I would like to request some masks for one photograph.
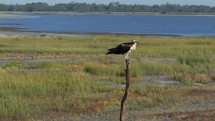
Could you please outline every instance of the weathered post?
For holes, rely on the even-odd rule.
[[[137,40],[133,40],[130,42],[122,43],[117,46],[118,47],[108,49],[108,53],[107,51],[106,55],[111,54],[120,54],[124,55],[126,66],[125,73],[126,83],[124,95],[121,101],[120,119],[120,121],[125,121],[125,109],[124,104],[127,98],[128,94],[128,92],[130,84],[130,59],[129,61],[128,57],[131,52],[131,51],[136,49],[136,46],[138,42]]]
[[[128,59],[125,60],[126,65],[125,74],[126,83],[124,95],[121,101],[121,105],[120,116],[120,121],[125,121],[125,106],[124,105],[126,100],[128,96],[129,89],[130,85],[130,60]]]

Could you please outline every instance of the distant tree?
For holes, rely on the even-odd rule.
[[[28,11],[49,11],[50,10],[50,6],[46,3],[40,2],[36,3],[29,3],[25,5],[25,10]]]
[[[7,11],[16,11],[16,6],[14,5],[9,5]]]
[[[161,10],[160,11],[161,7],[158,5],[153,5],[151,9],[151,12],[160,12]]]
[[[66,4],[56,4],[52,7],[52,11],[68,11],[68,5]]]
[[[8,5],[2,4],[0,4],[0,11],[7,11],[8,9]]]
[[[25,5],[20,5],[16,4],[15,7],[16,7],[16,11],[25,11]]]
[[[148,5],[134,4],[135,5],[129,4],[130,5],[125,4],[121,4],[118,2],[111,2],[108,4],[99,4],[91,3],[93,4],[83,3],[71,2],[67,4],[61,4],[49,5],[46,3],[42,2],[38,2],[36,3],[29,3],[25,5],[17,5],[19,4],[14,5],[10,5],[0,4],[0,11],[26,11],[30,12],[35,11],[63,11],[82,12],[131,12],[135,13],[136,12],[159,12],[163,14],[167,13],[168,12],[182,12],[187,13],[185,12],[204,13],[215,13],[215,7],[213,7],[202,5],[184,5],[182,6],[178,4],[170,4],[168,3],[160,5],[151,5],[153,6]]]
[[[74,11],[77,12],[89,12],[90,10],[90,6],[85,3],[75,3],[74,6]]]
[[[92,12],[97,12],[98,10],[99,5],[97,5],[94,3],[90,5],[90,7],[89,11]]]

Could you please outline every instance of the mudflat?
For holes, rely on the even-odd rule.
[[[31,18],[31,16],[20,14],[14,14],[4,13],[0,13],[0,18]]]

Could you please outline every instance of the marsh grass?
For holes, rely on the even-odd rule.
[[[1,100],[0,107],[1,107],[0,116],[2,118],[10,118],[15,119],[24,118],[37,118],[38,116],[46,114],[46,112],[65,112],[72,111],[73,113],[80,112],[86,112],[90,110],[93,110],[90,104],[95,101],[92,101],[102,96],[95,98],[91,96],[91,92],[95,92],[97,90],[104,90],[106,87],[99,84],[94,84],[90,81],[90,77],[88,74],[78,71],[71,70],[67,70],[67,65],[66,67],[63,63],[60,67],[58,62],[56,65],[55,63],[43,62],[33,65],[34,68],[32,70],[32,64],[22,65],[16,62],[12,62],[4,65],[0,70],[5,70],[4,75],[2,72],[0,79],[1,90],[0,93]],[[72,66],[68,63],[69,67]]]
[[[185,90],[189,90],[193,83],[200,83],[207,84],[214,80],[215,58],[215,42],[213,37],[202,37],[174,38],[144,37],[116,36],[112,35],[108,36],[69,36],[29,36],[1,38],[0,43],[1,60],[8,58],[13,58],[10,62],[0,65],[0,119],[22,120],[29,119],[42,119],[46,117],[50,118],[56,114],[62,114],[66,113],[72,115],[76,115],[92,112],[98,112],[102,110],[112,110],[119,106],[121,97],[123,94],[123,89],[121,83],[124,83],[124,62],[123,57],[117,55],[108,56],[104,55],[107,49],[125,41],[129,41],[135,38],[140,42],[137,49],[130,56],[132,63],[131,71],[133,80],[138,86],[131,88],[131,93],[128,102],[136,109],[159,107],[161,105],[172,104],[180,102],[175,94]],[[169,86],[165,87],[153,86],[145,86],[140,83],[145,75],[150,76],[168,76],[183,83],[185,87]],[[37,61],[23,62],[26,58],[31,60],[38,59],[45,59],[68,58],[72,60],[64,62],[58,61]],[[158,58],[164,58],[166,62],[154,61]],[[172,59],[175,61],[171,62],[167,59]],[[150,58],[148,61],[146,58]]]
[[[111,77],[116,76],[124,76],[124,73],[122,67],[121,69],[119,65],[118,68],[116,64],[112,65],[107,65],[97,64],[93,63],[95,64],[90,64],[85,67],[84,70],[85,72],[91,74],[91,75],[102,76],[113,76]],[[112,68],[115,66],[117,68]]]

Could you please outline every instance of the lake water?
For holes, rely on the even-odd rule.
[[[12,27],[25,28],[29,30],[36,31],[50,32],[81,33],[112,33],[135,34],[158,34],[171,35],[194,36],[215,36],[215,16],[201,16],[179,15],[133,15],[119,14],[115,15],[111,14],[101,14],[91,15],[93,14],[88,15],[84,14],[85,15],[75,14],[77,15],[65,14],[29,14],[30,18],[29,17],[25,18],[0,18],[0,27]]]

